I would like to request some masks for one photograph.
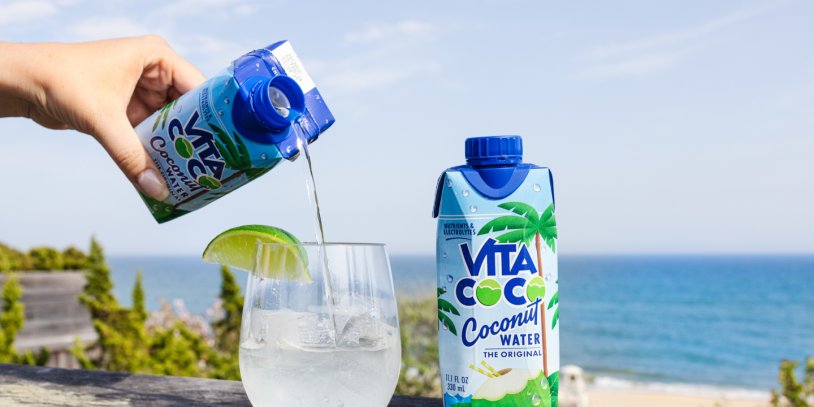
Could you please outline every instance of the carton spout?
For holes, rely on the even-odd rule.
[[[278,143],[290,137],[288,130],[304,111],[305,106],[304,95],[298,84],[291,78],[285,75],[280,74],[271,76],[256,75],[248,78],[242,85],[246,92],[239,92],[246,97],[235,100],[234,109],[235,125],[246,137],[260,143]]]
[[[288,41],[280,41],[262,49],[255,50],[236,60],[233,65],[235,81],[245,89],[248,82],[261,77],[272,78],[266,82],[277,81],[263,85],[250,84],[258,101],[268,101],[273,107],[268,116],[257,121],[274,128],[285,130],[274,132],[266,130],[254,132],[249,131],[244,135],[258,143],[275,145],[283,158],[292,161],[299,157],[298,137],[310,144],[333,124],[335,120],[318,89],[308,74]]]

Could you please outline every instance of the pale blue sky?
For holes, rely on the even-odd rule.
[[[177,50],[211,76],[245,51],[282,39],[290,39],[338,120],[312,148],[328,240],[386,242],[393,253],[434,253],[435,222],[430,215],[436,178],[444,168],[463,163],[463,139],[471,135],[518,134],[524,136],[527,161],[552,167],[555,176],[561,253],[729,253],[814,252],[814,24],[814,3],[807,1],[618,1],[614,2],[470,1],[415,1],[400,7],[393,2],[357,1],[326,2],[294,1],[246,2],[223,0],[173,0],[160,2],[17,0],[0,2],[0,39],[19,41],[74,41],[150,33],[163,34]],[[90,235],[95,233],[112,254],[198,254],[212,236],[229,227],[250,222],[279,225],[305,237],[311,233],[301,163],[285,163],[275,171],[206,208],[164,225],[157,226],[121,173],[91,138],[72,132],[48,131],[22,119],[1,119],[0,124],[0,170],[4,175],[0,203],[0,240],[24,249],[37,244],[85,246]]]

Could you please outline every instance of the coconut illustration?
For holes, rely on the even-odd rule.
[[[221,187],[223,185],[216,178],[206,175],[200,175],[196,180],[198,184],[210,190],[215,190]]]
[[[492,375],[474,394],[471,401],[471,407],[551,407],[551,397],[548,381],[541,370],[532,371],[525,369],[503,369]]]
[[[176,150],[179,155],[184,158],[187,159],[191,158],[194,152],[194,147],[185,137],[180,137],[176,139],[174,145]]]
[[[535,276],[528,281],[526,289],[527,299],[528,297],[529,302],[533,302],[539,299],[545,298],[545,283],[544,279],[538,276]]]
[[[484,279],[478,283],[475,292],[475,296],[482,305],[489,306],[495,305],[501,299],[501,288],[499,283],[493,279]]]

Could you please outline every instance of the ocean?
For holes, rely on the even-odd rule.
[[[777,369],[781,358],[800,359],[814,354],[814,256],[560,256],[560,326],[562,363],[580,365],[601,384],[617,387],[635,386],[702,390],[726,388],[736,391],[766,391],[776,386]],[[149,309],[156,310],[162,301],[182,300],[188,311],[201,314],[216,300],[220,285],[218,266],[205,264],[195,257],[109,257],[116,295],[122,303],[129,304],[136,271],[142,270]],[[433,256],[394,256],[391,260],[396,289],[402,295],[434,295],[435,265]],[[237,273],[238,281],[245,288],[245,274]]]

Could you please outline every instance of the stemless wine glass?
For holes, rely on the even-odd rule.
[[[253,407],[333,406],[340,407],[382,407],[387,405],[394,391],[400,370],[401,348],[397,311],[389,261],[384,245],[332,243],[321,245],[310,243],[295,245],[258,243],[255,269],[248,280],[242,321],[239,360],[243,384]]]

